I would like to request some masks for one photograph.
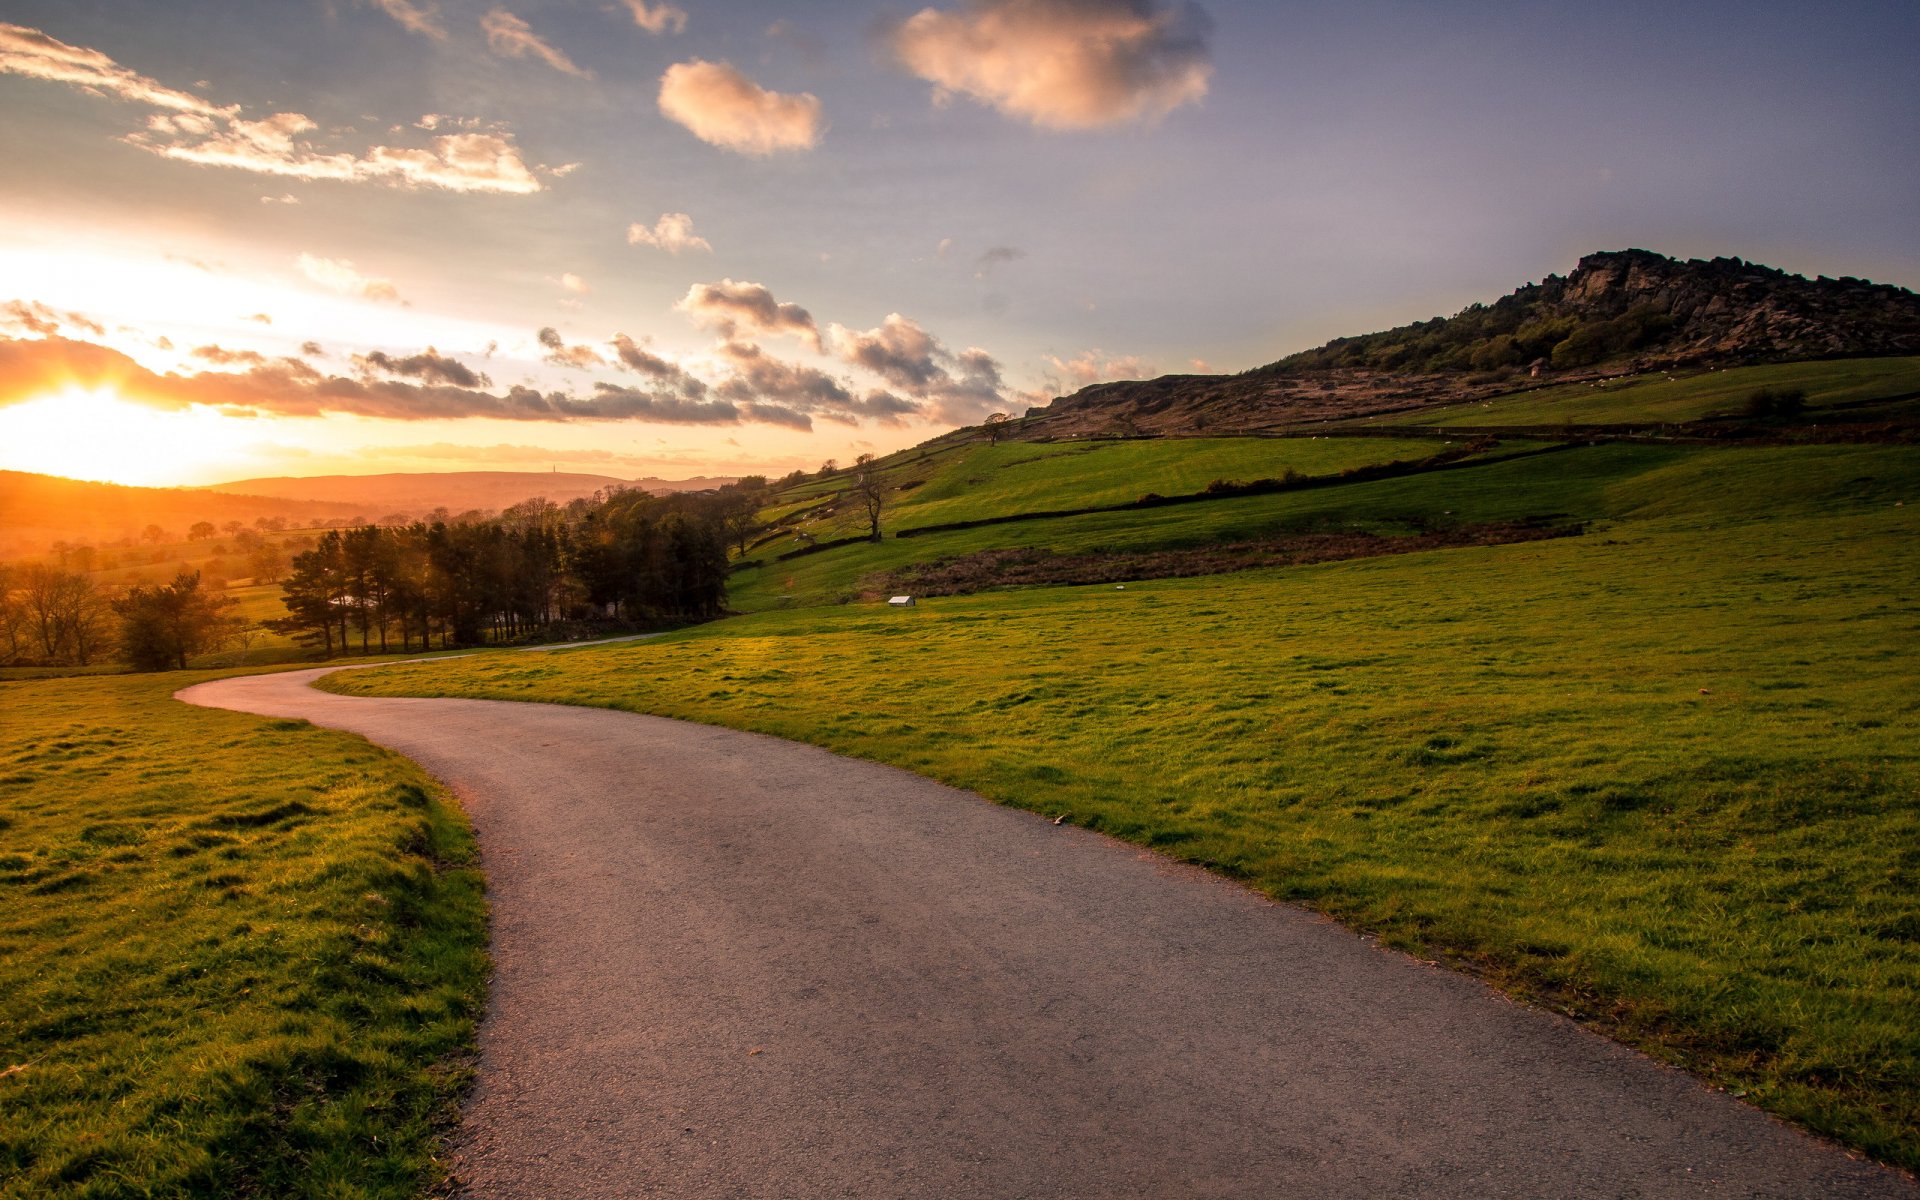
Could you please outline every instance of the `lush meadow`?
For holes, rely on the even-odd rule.
[[[765,611],[646,643],[545,657],[491,656],[336,676],[340,690],[600,704],[758,730],[888,762],[1207,864],[1276,896],[1306,902],[1422,955],[1448,958],[1894,1163],[1920,1158],[1920,704],[1920,449],[1846,446],[1734,451],[1611,445],[1426,476],[1133,513],[1000,526],[828,551],[776,567],[813,596],[851,589],[873,566],[1004,536],[1094,547],[1314,522],[1553,516],[1592,523],[1583,537],[1116,587],[1031,589],[934,600],[905,611],[864,604]],[[780,591],[749,570],[742,600],[776,604]]]
[[[348,734],[176,703],[170,694],[213,673],[170,674],[0,683],[0,1195],[100,1197],[169,1196],[401,1197],[416,1195],[442,1177],[437,1138],[453,1120],[485,988],[484,897],[466,820],[414,765]]]

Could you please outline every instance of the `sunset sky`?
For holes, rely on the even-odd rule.
[[[1450,312],[1571,266],[1583,252],[1636,246],[1687,257],[1737,255],[1794,271],[1920,286],[1919,4],[1274,2],[1267,0],[947,0],[938,6],[624,0],[277,0],[266,3],[7,0],[0,21],[0,467],[144,484],[204,483],[258,475],[554,467],[620,476],[773,473],[900,446],[1103,379],[1248,368],[1324,340]]]

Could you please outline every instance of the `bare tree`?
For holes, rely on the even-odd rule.
[[[17,620],[26,627],[23,642],[38,643],[39,657],[45,662],[87,665],[102,653],[109,640],[110,612],[106,598],[86,575],[64,571],[42,563],[33,563],[18,571],[18,590],[12,604],[18,606]]]
[[[1010,415],[1003,412],[989,414],[983,421],[983,427],[989,436],[991,445],[997,445],[1007,430],[1008,425],[1012,419]]]
[[[882,540],[880,516],[884,505],[884,492],[874,454],[864,453],[857,458],[853,466],[853,490],[855,495],[864,505],[870,524],[870,540],[877,542]]]

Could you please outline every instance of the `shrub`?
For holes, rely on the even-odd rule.
[[[1804,410],[1806,397],[1805,389],[1763,387],[1750,394],[1745,405],[1745,415],[1752,418],[1793,417],[1797,416]]]

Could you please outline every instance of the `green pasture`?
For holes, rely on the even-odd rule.
[[[1539,519],[1560,523],[1606,520],[1651,507],[1704,520],[1739,519],[1778,511],[1787,502],[1811,511],[1826,511],[1901,493],[1920,471],[1920,453],[1911,448],[1858,446],[1729,449],[1609,443],[1529,457],[1500,458],[1541,444],[1509,441],[1481,464],[1436,473],[1160,508],[1011,523],[840,547],[781,562],[768,559],[734,573],[729,602],[740,611],[844,602],[870,592],[869,576],[916,562],[991,549],[1037,546],[1065,553],[1154,550],[1260,538],[1295,531],[1361,529],[1390,534],[1439,525]]]
[[[1457,427],[1586,424],[1676,423],[1718,416],[1740,417],[1750,395],[1762,388],[1805,390],[1809,420],[1817,420],[1820,410],[1920,392],[1920,357],[1807,362],[1727,369],[1676,375],[1656,373],[1594,383],[1575,383],[1544,387],[1482,402],[1370,418],[1354,424]]]
[[[175,703],[170,693],[211,672],[0,683],[0,1089],[0,1197],[408,1197],[442,1179],[437,1138],[453,1119],[485,987],[484,903],[466,820],[414,765],[346,733]]]
[[[1561,510],[1597,522],[1584,537],[1115,587],[1033,589],[933,600],[906,611],[865,604],[761,612],[649,642],[553,657],[491,656],[335,676],[333,686],[354,693],[464,695],[602,705],[762,731],[886,762],[1200,862],[1278,897],[1307,903],[1424,956],[1442,956],[1892,1163],[1920,1165],[1920,752],[1920,449],[1833,446],[1743,451],[1605,446],[1433,476],[1128,515],[1147,522],[1195,522],[1194,537],[1304,518],[1385,522],[1426,507],[1481,517]],[[1081,519],[968,531],[964,537],[1089,544],[1172,535]],[[833,551],[785,565],[848,581],[879,561],[933,549],[931,537]]]
[[[885,532],[1028,512],[1130,503],[1149,493],[1170,496],[1198,492],[1215,480],[1245,481],[1283,477],[1289,470],[1304,475],[1325,475],[1371,464],[1427,458],[1447,446],[1430,438],[1196,438],[1171,440],[1109,440],[1044,443],[961,443],[926,451],[909,450],[882,460],[882,477],[889,490],[882,520]],[[796,528],[824,541],[867,532],[865,509],[850,494],[835,501],[832,510],[803,519]],[[771,521],[828,500],[847,483],[838,478],[779,493],[780,507],[761,514]],[[754,555],[791,548],[799,543],[785,539]]]

